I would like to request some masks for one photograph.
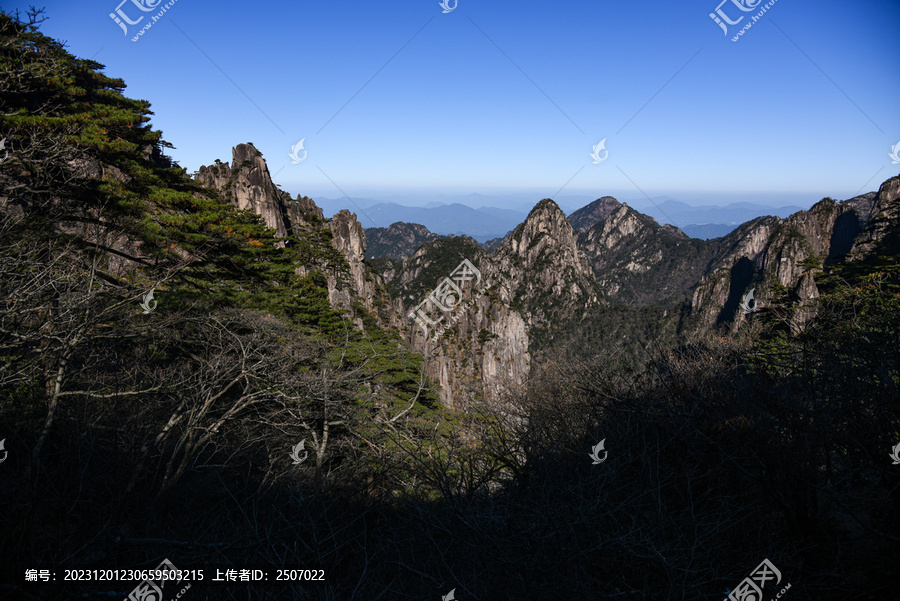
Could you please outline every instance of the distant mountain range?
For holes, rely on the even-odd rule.
[[[494,207],[484,207],[476,209],[458,203],[433,207],[413,207],[390,203],[380,203],[365,207],[357,200],[358,207],[348,206],[344,203],[323,202],[326,216],[344,208],[358,214],[358,220],[367,228],[385,228],[397,222],[414,223],[423,225],[431,232],[442,235],[467,235],[480,242],[503,237],[525,219],[528,213]]]
[[[806,208],[800,206],[792,205],[776,207],[746,202],[731,203],[725,206],[703,205],[693,206],[669,197],[654,198],[654,203],[635,203],[635,208],[657,220],[660,224],[669,223],[675,225],[691,237],[707,239],[727,235],[741,224],[761,216],[770,215],[785,218]]]
[[[356,214],[365,228],[385,228],[397,222],[422,224],[431,232],[440,235],[467,235],[482,243],[495,238],[502,238],[526,218],[528,212],[489,206],[474,207],[459,203],[441,205],[433,203],[425,207],[409,206],[367,198],[345,199],[325,199],[315,199],[327,217],[345,208]],[[725,206],[705,205],[693,206],[670,197],[659,197],[650,202],[645,201],[629,203],[661,224],[673,224],[692,238],[710,239],[727,235],[741,224],[761,216],[771,215],[785,218],[805,208],[796,205],[776,206],[746,202],[731,203]],[[478,200],[488,200],[490,196],[478,195]]]

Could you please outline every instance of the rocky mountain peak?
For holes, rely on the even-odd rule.
[[[644,234],[649,234],[654,227],[659,227],[657,223],[649,217],[639,213],[626,204],[619,204],[615,207],[609,207],[613,209],[605,219],[596,222],[588,231],[587,239],[592,242],[603,246],[609,249],[615,248],[625,239]]]
[[[604,196],[576,211],[569,216],[569,222],[576,231],[587,231],[596,224],[607,219],[611,214],[623,205],[613,197],[609,196]]]
[[[220,163],[208,167],[204,166],[200,167],[198,179],[203,185],[223,191],[228,199],[240,209],[250,209],[262,217],[267,226],[275,230],[278,237],[284,238],[288,232],[286,221],[286,208],[282,200],[282,194],[273,183],[265,161],[257,148],[252,143],[239,144],[232,148],[232,162],[230,167],[226,164]]]
[[[195,178],[203,185],[216,189],[240,209],[250,209],[262,217],[267,226],[275,230],[277,237],[284,238],[294,229],[312,221],[320,221],[324,218],[322,210],[309,197],[299,196],[295,201],[290,194],[281,190],[274,184],[262,154],[252,143],[243,143],[232,148],[232,164],[218,162],[210,166],[201,166]]]
[[[344,249],[356,255],[364,255],[366,246],[365,238],[362,226],[357,219],[357,215],[346,209],[342,209],[336,214],[335,214],[331,223],[331,227],[334,237],[335,245],[338,250]]]
[[[525,260],[527,264],[532,264],[547,250],[552,249],[563,255],[559,258],[571,265],[580,265],[575,240],[575,233],[560,207],[552,199],[544,199],[535,206],[524,221],[503,244],[509,252]]]
[[[639,212],[627,205],[606,197],[588,206],[590,210],[573,217],[585,224],[594,222],[589,229],[581,232],[578,238],[579,248],[591,268],[599,289],[608,299],[632,306],[641,306],[675,298],[685,298],[696,281],[704,275],[707,261],[705,242],[691,239],[673,226],[661,226],[651,217]]]
[[[376,296],[375,282],[371,274],[367,274],[364,262],[366,245],[364,230],[355,215],[346,210],[340,211],[330,223],[324,223],[323,212],[311,198],[301,196],[294,200],[290,194],[279,189],[273,182],[262,153],[250,142],[232,147],[232,164],[218,162],[212,166],[201,166],[195,178],[203,185],[217,190],[240,209],[249,209],[261,216],[267,226],[275,230],[277,237],[286,238],[291,233],[305,237],[309,240],[318,240],[322,230],[330,230],[332,246],[343,255],[349,266],[349,273],[335,265],[329,266],[327,275],[329,299],[333,307],[348,311],[352,310],[354,300],[360,300],[369,311],[373,310]],[[302,275],[325,266],[298,264],[295,272]]]
[[[257,158],[262,158],[262,153],[254,146],[252,142],[248,142],[239,144],[232,149],[233,160],[239,164],[245,160],[253,160]]]
[[[533,327],[544,328],[560,319],[568,319],[600,302],[592,282],[591,272],[581,259],[576,243],[575,233],[560,207],[553,200],[544,199],[535,206],[524,221],[502,243],[491,264],[491,270],[496,270],[496,279],[504,283],[499,290],[504,301],[512,301],[524,309],[527,323]]]

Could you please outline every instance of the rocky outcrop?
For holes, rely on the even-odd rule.
[[[494,253],[499,249],[503,242],[507,238],[503,237],[497,237],[499,238],[494,238],[487,241],[482,244],[482,248],[486,251],[490,253]]]
[[[708,329],[736,318],[744,294],[748,293],[754,276],[754,267],[773,234],[780,226],[781,220],[776,217],[766,217],[756,219],[743,225],[720,241],[714,249],[715,255],[706,267],[706,273],[702,274],[693,291],[690,305],[691,313],[697,328]],[[753,289],[758,307],[760,304],[759,291]]]
[[[759,308],[763,310],[772,303],[777,286],[782,286],[790,290],[791,328],[799,332],[814,316],[814,301],[819,295],[815,280],[822,267],[846,259],[854,260],[851,251],[865,254],[866,241],[884,239],[892,226],[877,234],[878,212],[896,203],[896,196],[889,181],[883,185],[877,201],[871,193],[841,203],[827,197],[806,211],[800,211],[785,219],[774,217],[759,218],[745,224],[724,238],[719,244],[707,274],[699,281],[691,300],[691,311],[701,329],[728,323],[737,328],[742,321],[741,300],[752,288]],[[871,233],[871,239],[860,235],[867,223],[874,224],[866,231]]]
[[[251,143],[239,144],[232,149],[232,164],[218,162],[210,166],[201,166],[195,177],[202,185],[216,189],[223,193],[225,197],[240,209],[250,209],[262,217],[267,226],[273,229],[278,237],[283,238],[296,228],[308,223],[323,220],[323,213],[313,200],[305,196],[299,197],[295,200],[287,193],[277,188],[272,180],[263,156]]]
[[[481,250],[478,243],[470,238],[451,236],[425,244],[404,262],[391,286],[397,292],[394,300],[395,312],[400,318],[397,324],[411,347],[424,355],[427,375],[441,385],[440,396],[445,406],[465,411],[474,397],[497,402],[525,381],[530,368],[529,339],[525,322],[520,314],[499,298],[495,291],[497,284],[489,256]]]
[[[582,215],[581,221],[586,225],[593,221],[593,225],[579,235],[578,245],[586,263],[590,266],[599,291],[612,301],[635,307],[687,298],[692,288],[704,274],[711,256],[710,243],[688,237],[672,226],[661,226],[653,219],[634,210],[626,204],[619,204],[609,197],[592,202],[591,220]]]
[[[577,318],[602,302],[594,285],[590,269],[582,260],[577,244],[574,230],[557,204],[549,199],[544,199],[534,207],[524,222],[515,229],[504,241],[485,269],[486,275],[496,282],[496,293],[501,301],[520,308],[529,327],[546,329],[561,321]]]
[[[605,220],[622,206],[614,197],[607,196],[598,199],[569,215],[568,219],[571,225],[576,231],[581,232],[587,231],[597,224]]]
[[[397,291],[396,308],[408,319],[404,327],[410,344],[425,355],[428,373],[442,384],[441,398],[449,407],[462,408],[474,396],[497,402],[525,382],[530,369],[533,338],[538,333],[543,341],[552,341],[555,326],[583,318],[589,311],[602,303],[593,286],[591,272],[580,258],[573,229],[556,203],[546,198],[536,205],[524,222],[505,238],[493,256],[484,251],[476,241],[465,237],[448,237],[426,244],[405,261],[391,285]],[[479,270],[478,287],[464,290],[459,312],[430,312],[417,322],[416,311],[433,311],[435,304],[428,301],[429,295],[440,294],[439,284],[464,260],[468,260]]]
[[[799,333],[812,321],[815,316],[817,308],[815,302],[819,295],[819,291],[812,272],[805,272],[800,276],[799,280],[793,290],[793,296],[800,300],[795,303],[795,311],[791,317],[790,322],[790,326],[793,333]]]
[[[440,398],[445,405],[456,410],[467,410],[473,399],[478,398],[497,403],[517,390],[526,381],[530,368],[529,339],[525,322],[521,315],[482,289],[471,291],[464,301],[465,306],[449,328],[441,332],[436,341],[425,336],[420,326],[413,321],[408,335],[412,346],[425,356],[427,375],[441,385]]]
[[[430,232],[424,225],[400,222],[396,222],[387,228],[367,228],[365,232],[367,241],[367,258],[372,259],[385,257],[400,261],[412,255],[424,243],[438,239],[440,235]]]
[[[249,209],[261,216],[268,227],[273,228],[280,239],[286,237],[288,232],[286,216],[287,210],[281,198],[282,194],[273,183],[266,164],[261,154],[253,145],[249,144],[239,144],[232,149],[232,166],[225,163],[217,163],[211,167],[201,166],[196,178],[202,185],[224,191],[227,198],[240,209]]]
[[[328,224],[332,233],[332,244],[344,257],[349,265],[350,289],[339,286],[338,275],[334,274],[328,276],[329,284],[329,298],[332,306],[347,309],[351,308],[354,296],[359,298],[369,312],[374,311],[376,292],[375,277],[367,268],[365,264],[366,238],[365,233],[355,214],[351,214],[348,210],[343,209],[333,217],[332,221]]]
[[[377,275],[368,272],[364,262],[366,245],[364,232],[355,215],[343,210],[329,222],[324,219],[322,211],[311,198],[301,196],[295,199],[274,184],[262,154],[251,144],[238,144],[233,148],[231,165],[217,161],[214,165],[201,167],[194,178],[204,186],[216,189],[228,200],[240,209],[249,209],[260,215],[268,227],[273,229],[277,237],[285,239],[290,234],[302,237],[311,246],[323,244],[323,229],[330,235],[331,245],[346,260],[346,265],[340,265],[326,258],[322,264],[314,262],[298,264],[295,271],[301,276],[319,269],[326,274],[330,304],[335,308],[351,313],[357,299],[369,312],[374,310],[377,293]],[[362,328],[362,320],[356,319],[357,327]],[[318,253],[327,257],[328,253]]]
[[[289,194],[283,192],[281,193],[288,198],[282,199],[287,209],[287,220],[291,230],[296,233],[299,226],[310,223],[316,223],[324,220],[323,210],[316,205],[312,199],[305,196],[298,196],[297,200],[292,200]]]
[[[860,236],[854,242],[849,254],[851,260],[858,261],[864,260],[875,253],[881,248],[883,254],[891,254],[896,255],[900,250],[900,196],[900,175],[883,182],[877,194],[873,199],[870,207],[863,206],[858,209],[861,224],[864,228]]]

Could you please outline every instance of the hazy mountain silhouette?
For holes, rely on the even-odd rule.
[[[375,227],[384,228],[396,222],[417,223],[426,226],[430,232],[442,235],[454,234],[470,236],[481,242],[504,236],[524,220],[529,212],[489,205],[493,201],[501,202],[507,197],[476,194],[455,197],[479,204],[478,208],[458,202],[447,204],[432,202],[420,207],[368,198],[341,199],[321,198],[314,199],[327,218],[344,208],[356,213],[361,223],[367,228]],[[761,216],[771,215],[784,218],[804,208],[796,205],[776,206],[747,202],[735,202],[725,206],[705,205],[692,205],[668,196],[661,196],[649,201],[634,201],[628,203],[641,212],[654,218],[661,224],[671,223],[692,237],[708,239],[727,235],[741,224]]]

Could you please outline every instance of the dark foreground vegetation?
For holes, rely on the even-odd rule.
[[[37,19],[0,15],[0,134],[11,154],[0,167],[0,433],[7,455],[1,466],[0,596],[12,599],[126,598],[137,582],[62,582],[65,569],[154,568],[166,557],[179,569],[204,569],[207,577],[186,591],[182,599],[437,600],[454,588],[456,599],[603,600],[722,599],[767,557],[781,572],[782,582],[764,589],[768,599],[790,583],[785,599],[893,599],[900,562],[900,469],[888,456],[900,439],[900,278],[896,228],[872,261],[822,272],[818,315],[802,335],[791,334],[789,314],[776,306],[754,315],[738,335],[704,335],[671,349],[645,344],[642,365],[606,356],[541,365],[526,389],[503,405],[461,415],[444,411],[422,374],[421,359],[359,307],[353,316],[331,310],[321,272],[345,268],[326,242],[294,236],[282,247],[254,214],[241,211],[194,183],[163,153],[167,145],[148,125],[150,104],[123,96],[124,82],[104,76],[96,62],[77,59],[37,31]],[[265,568],[269,582],[211,584],[215,569]],[[324,570],[324,582],[275,583],[278,568]],[[24,582],[25,569],[50,569],[55,583]],[[608,457],[595,465],[587,454],[603,438]],[[139,305],[152,288],[158,304],[147,314]],[[306,446],[297,465],[288,454],[302,439]],[[293,269],[301,262],[312,270],[301,278]]]

